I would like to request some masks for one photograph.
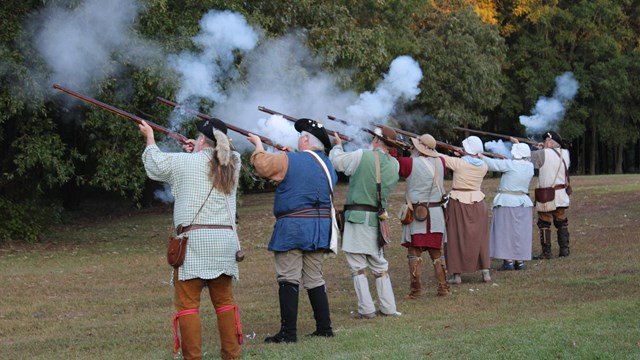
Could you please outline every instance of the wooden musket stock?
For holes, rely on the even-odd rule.
[[[483,131],[470,129],[461,127],[453,127],[454,130],[460,131],[464,131],[481,135],[485,135],[494,137],[498,138],[507,139],[513,138],[519,141],[519,142],[526,143],[532,145],[536,145],[539,143],[537,142],[529,139],[518,137],[507,135],[495,133]]]
[[[207,115],[199,112],[179,105],[169,100],[157,96],[157,100],[162,104],[176,108],[178,107],[191,114],[194,115],[203,120],[210,120],[214,118]],[[260,138],[262,142],[279,150],[283,151],[287,151],[285,147],[280,145],[276,144],[268,138],[257,134],[254,134]],[[250,133],[249,131],[231,124],[225,122],[226,127],[231,130],[239,133],[247,137]]]
[[[287,120],[292,122],[296,122],[299,120],[298,119],[270,109],[266,108],[262,106],[258,106],[258,110],[273,115],[279,115],[281,116]],[[325,127],[325,129],[328,135],[333,136],[336,134],[343,140],[349,142],[353,141],[353,139],[347,136],[337,133],[334,131],[330,130]]]
[[[411,145],[404,142],[398,140],[394,140],[395,147],[399,148],[402,150],[409,150],[411,147]],[[331,115],[327,115],[327,118],[333,121],[335,121],[346,125],[350,124],[345,120],[341,119]],[[368,133],[374,136],[377,136],[374,131],[368,128],[365,128],[361,127],[360,130]],[[381,126],[375,125],[379,128]]]
[[[463,155],[468,155],[463,148],[459,147],[436,140],[436,146],[452,152],[457,152]],[[400,134],[411,137],[418,138],[419,135],[411,132],[395,128],[392,128]],[[483,152],[482,154],[489,157],[501,159],[506,159],[506,157],[502,155],[494,153],[488,152]],[[378,124],[373,124],[376,126],[381,126]]]
[[[164,127],[115,107],[86,96],[80,94],[54,83],[53,87],[72,96],[102,108],[111,112],[129,119],[141,125],[144,120],[152,129],[167,135],[173,138],[180,143],[184,145],[188,143],[188,138],[176,132],[170,130]]]

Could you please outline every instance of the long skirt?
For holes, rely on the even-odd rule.
[[[533,207],[521,207],[494,207],[493,209],[490,236],[490,253],[492,258],[511,260],[531,260],[532,254],[532,237],[533,215]]]
[[[472,272],[483,269],[489,269],[491,262],[489,254],[489,227],[488,210],[485,200],[471,204],[466,204],[450,198],[447,207],[447,239],[446,256],[447,268],[450,273],[457,273]]]

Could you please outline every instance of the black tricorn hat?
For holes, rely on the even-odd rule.
[[[561,137],[557,132],[553,131],[548,131],[543,135],[543,139],[545,139],[550,138],[558,143],[558,144],[563,145],[563,141]]]
[[[211,119],[201,120],[196,123],[198,131],[199,131],[207,137],[215,142],[216,140],[214,134],[214,130],[218,130],[227,135],[227,129],[226,124],[222,121],[216,118],[209,118]]]
[[[323,124],[313,120],[305,118],[300,118],[294,125],[295,129],[299,132],[305,131],[311,134],[320,140],[327,150],[331,148],[331,143],[329,137]]]

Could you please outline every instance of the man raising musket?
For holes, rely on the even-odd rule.
[[[358,302],[358,310],[352,312],[352,317],[359,319],[370,319],[378,316],[401,316],[397,309],[392,286],[388,273],[388,263],[384,256],[383,246],[379,243],[379,209],[386,209],[388,197],[399,180],[399,162],[388,153],[396,145],[397,132],[389,127],[382,125],[375,130],[370,149],[361,149],[351,152],[344,152],[341,139],[336,132],[334,139],[335,144],[329,156],[336,169],[350,177],[345,207],[345,222],[342,247],[350,269]],[[367,276],[367,268],[369,268],[375,280],[380,307],[377,313],[370,293]]]
[[[259,176],[267,178],[279,183],[276,192],[273,212],[277,219],[268,248],[275,256],[276,279],[279,285],[279,297],[281,320],[281,327],[278,333],[265,339],[267,343],[297,342],[298,295],[300,282],[306,288],[316,322],[316,330],[309,335],[314,336],[333,337],[331,324],[328,299],[322,270],[325,253],[330,251],[330,242],[332,223],[330,212],[332,204],[331,195],[332,189],[337,182],[337,175],[331,163],[324,153],[326,148],[330,147],[330,140],[323,125],[310,119],[299,119],[295,124],[295,128],[300,134],[298,142],[298,152],[282,152],[275,154],[265,152],[258,136],[251,134],[246,138],[256,147],[251,157],[251,162]]]

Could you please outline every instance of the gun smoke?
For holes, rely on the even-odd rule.
[[[87,0],[73,9],[50,5],[33,18],[34,41],[42,57],[50,69],[46,87],[58,82],[88,94],[107,77],[117,77],[125,66],[155,68],[159,58],[174,72],[167,75],[166,81],[178,81],[177,102],[268,138],[279,144],[296,148],[298,135],[292,123],[279,116],[271,116],[258,110],[259,105],[299,118],[309,118],[325,123],[328,127],[355,139],[368,137],[359,127],[369,127],[373,123],[387,123],[389,116],[402,109],[402,103],[413,100],[420,92],[418,85],[422,78],[422,72],[417,62],[408,56],[400,56],[391,62],[389,69],[374,90],[358,94],[341,86],[349,82],[349,70],[337,70],[327,71],[321,54],[312,53],[305,45],[306,38],[303,31],[294,31],[277,38],[265,38],[263,30],[250,25],[242,15],[229,11],[211,10],[200,19],[200,32],[192,38],[193,50],[167,55],[155,44],[134,32],[136,21],[143,7],[133,0],[116,0],[105,3],[99,0]],[[177,109],[172,113],[170,129],[181,129],[184,121],[193,122],[194,118],[186,112]],[[252,149],[244,136],[228,131],[238,150]],[[351,122],[348,127],[328,120],[326,115],[333,115]]]
[[[564,117],[566,111],[566,107],[578,92],[579,84],[575,79],[571,72],[566,72],[555,78],[556,86],[552,97],[540,97],[532,111],[532,116],[519,116],[520,123],[525,126],[527,135],[540,134],[549,130],[556,130],[559,123]]]
[[[89,93],[103,80],[109,76],[117,75],[126,65],[143,66],[162,56],[158,47],[152,42],[138,36],[131,30],[142,8],[137,2],[126,0],[103,1],[99,0],[88,0],[72,9],[58,5],[48,5],[39,13],[32,17],[29,26],[34,36],[34,44],[51,72],[41,77],[46,79],[43,87],[50,88],[52,83],[62,83]]]

